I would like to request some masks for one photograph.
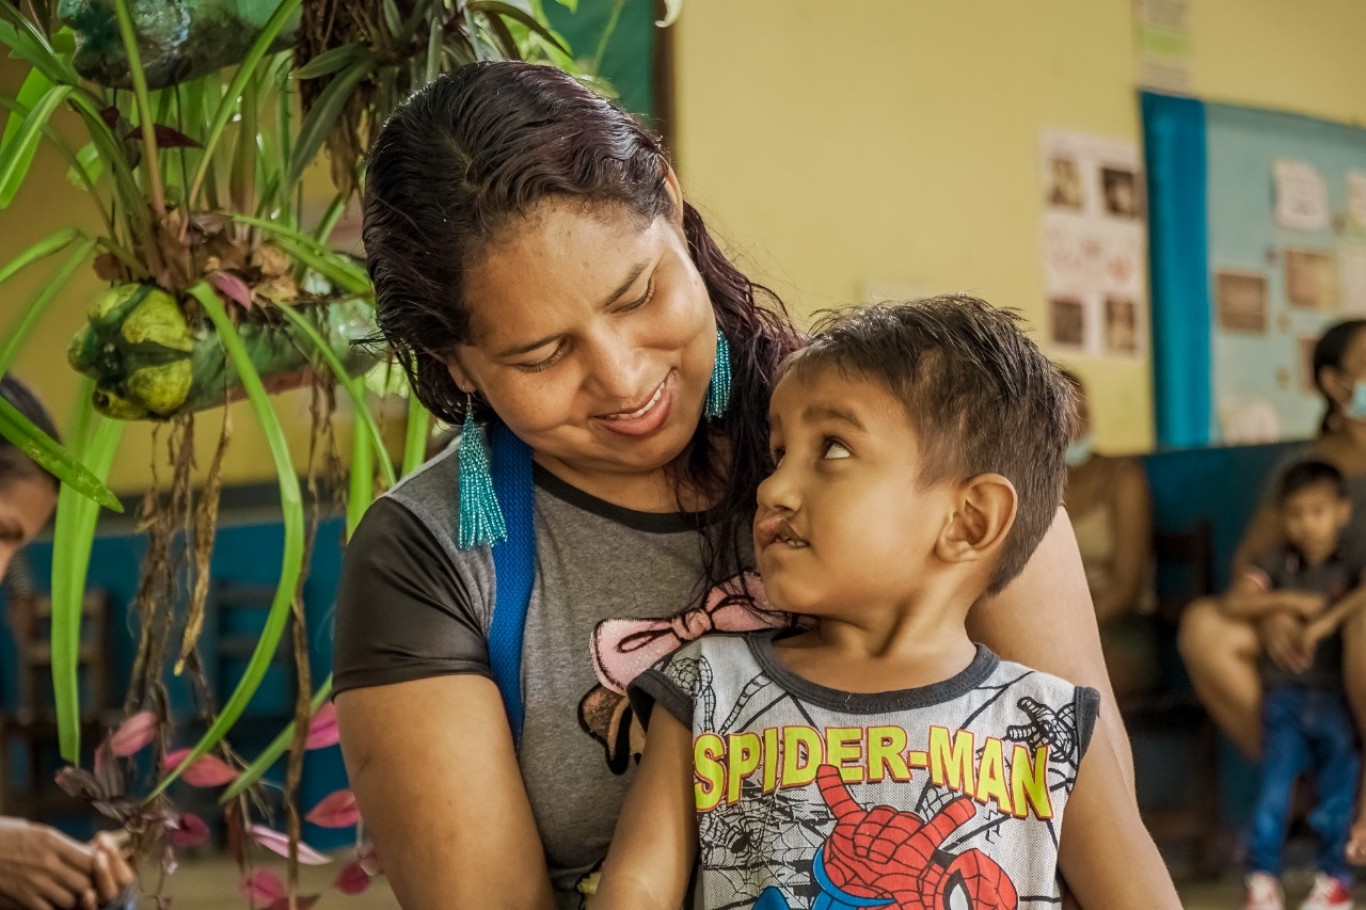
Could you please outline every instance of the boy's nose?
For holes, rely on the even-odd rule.
[[[757,499],[760,510],[773,511],[795,511],[798,499],[796,489],[789,472],[785,471],[780,464],[758,487]]]

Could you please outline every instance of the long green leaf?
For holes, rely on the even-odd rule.
[[[346,510],[346,538],[350,539],[368,507],[374,499],[374,475],[373,456],[378,453],[383,461],[389,460],[384,448],[375,450],[370,442],[360,433],[354,433],[352,441],[352,456],[349,468],[349,483]]]
[[[307,64],[294,71],[293,75],[296,80],[308,80],[330,75],[341,70],[368,52],[363,44],[357,42],[329,49],[310,60]]]
[[[258,781],[283,754],[289,750],[294,737],[297,722],[291,721],[254,761],[238,775],[219,797],[220,804],[226,805]],[[316,713],[332,692],[333,677],[330,673],[313,696],[310,714]]]
[[[279,305],[275,309],[307,338],[315,350],[325,361],[352,402],[356,417],[369,437],[369,441],[380,458],[380,466],[388,486],[393,486],[397,480],[393,466],[387,456],[382,434],[378,424],[370,410],[363,381],[350,376],[341,361],[312,322],[287,305]]]
[[[38,260],[62,250],[77,238],[85,235],[73,226],[56,231],[36,242],[0,268],[0,285],[19,271]]]
[[[300,487],[283,429],[259,375],[237,331],[214,290],[203,280],[189,288],[189,293],[200,303],[211,320],[230,361],[241,377],[243,387],[268,441],[275,465],[280,492],[284,531],[284,545],[279,583],[259,641],[236,688],[220,710],[213,723],[182,763],[161,781],[147,797],[149,801],[159,795],[192,763],[217,745],[240,717],[266,674],[288,621],[303,569],[305,529],[305,520]]]
[[[95,474],[89,469],[68,449],[62,446],[36,426],[6,400],[0,397],[0,434],[41,467],[77,492],[116,512],[122,512],[122,506],[114,495]]]
[[[153,209],[159,217],[166,214],[164,190],[160,172],[156,134],[156,121],[152,112],[150,95],[145,71],[141,64],[137,37],[128,0],[113,0],[120,37],[127,60],[127,65],[132,83],[133,95],[138,115],[143,147],[142,171],[147,180]]]
[[[86,259],[96,246],[96,240],[89,239],[79,245],[32,299],[15,325],[7,329],[5,336],[0,341],[0,375],[4,374],[36,324],[56,296],[65,286],[75,271]]]
[[[0,16],[8,27],[0,28],[0,43],[8,47],[19,57],[39,69],[55,84],[79,85],[79,78],[68,62],[62,59],[54,50],[40,30],[8,0],[0,0]]]
[[[13,140],[0,155],[0,209],[9,208],[32,162],[44,127],[54,111],[72,92],[71,87],[62,85],[51,88],[25,118]]]
[[[23,108],[32,109],[53,85],[52,81],[40,70],[35,68],[31,70],[25,79],[16,97],[16,101]],[[3,135],[0,139],[0,154],[9,147],[27,115],[15,110],[7,120]]]
[[[377,64],[373,57],[367,52],[333,78],[315,101],[300,126],[291,158],[288,177],[289,185],[297,184],[330,133],[358,84],[374,70]]]
[[[407,476],[425,461],[426,452],[430,439],[430,414],[414,392],[410,389],[408,397],[408,413],[404,452],[402,464],[402,475]]]
[[[97,505],[82,492],[64,483],[59,494],[54,539],[54,559],[51,583],[51,629],[52,677],[61,757],[77,765],[80,759],[79,658],[82,610],[86,579],[99,512]],[[84,387],[77,418],[77,432],[83,456],[90,461],[92,471],[102,486],[112,464],[125,423],[94,416],[88,382]]]
[[[187,201],[192,205],[214,159],[214,152],[225,128],[237,107],[247,82],[251,79],[258,64],[301,5],[302,0],[283,0],[264,26],[237,69],[213,116],[210,127],[204,138],[200,165],[187,196]]]
[[[570,50],[558,35],[526,11],[501,0],[470,0],[466,9],[485,13],[487,15],[497,15],[514,20],[533,32],[565,54],[571,54]]]

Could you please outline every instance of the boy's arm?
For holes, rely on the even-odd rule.
[[[1251,621],[1261,619],[1272,613],[1284,611],[1291,612],[1304,619],[1313,619],[1321,614],[1325,606],[1324,596],[1311,593],[1272,589],[1264,572],[1254,567],[1248,567],[1238,574],[1221,602],[1222,611],[1230,616]]]
[[[698,846],[693,783],[691,731],[658,705],[652,714],[642,760],[629,790],[592,904],[595,910],[680,910],[684,903]]]
[[[1350,592],[1331,607],[1312,619],[1306,627],[1303,634],[1305,646],[1311,649],[1321,641],[1335,632],[1348,617],[1366,605],[1366,584]]]
[[[1083,910],[1181,910],[1182,905],[1164,863],[1142,823],[1133,794],[1125,786],[1114,764],[1113,749],[1104,740],[1108,731],[1098,724],[1080,766],[1074,789],[1066,805],[1059,851],[1059,866],[1069,891]]]

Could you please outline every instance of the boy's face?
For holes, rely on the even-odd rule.
[[[847,377],[834,368],[818,368],[809,374],[787,374],[775,388],[770,405],[771,447],[776,467],[759,488],[754,538],[757,561],[770,601],[782,610],[811,615],[846,615],[868,605],[909,598],[921,582],[936,540],[953,509],[951,489],[945,482],[922,488],[922,459],[919,441],[901,404],[883,384],[867,379]]]
[[[1342,530],[1350,520],[1350,502],[1338,496],[1332,485],[1316,483],[1289,495],[1282,504],[1282,519],[1287,540],[1303,552],[1316,555],[1331,552],[1336,546]]]

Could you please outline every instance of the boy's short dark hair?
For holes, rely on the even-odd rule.
[[[929,485],[949,477],[965,478],[996,472],[1010,480],[1018,494],[1017,514],[987,588],[995,594],[1018,575],[1052,523],[1063,498],[1066,471],[1064,455],[1076,421],[1072,386],[1024,333],[1019,315],[968,295],[946,295],[908,303],[883,304],[825,315],[814,326],[810,345],[786,359],[778,374],[803,373],[828,366],[883,382],[903,403],[919,437],[924,465],[922,483]]]
[[[1283,505],[1293,495],[1305,489],[1319,485],[1328,486],[1338,499],[1349,499],[1349,494],[1344,476],[1334,465],[1318,460],[1306,460],[1294,464],[1282,475],[1278,489],[1277,503]]]

